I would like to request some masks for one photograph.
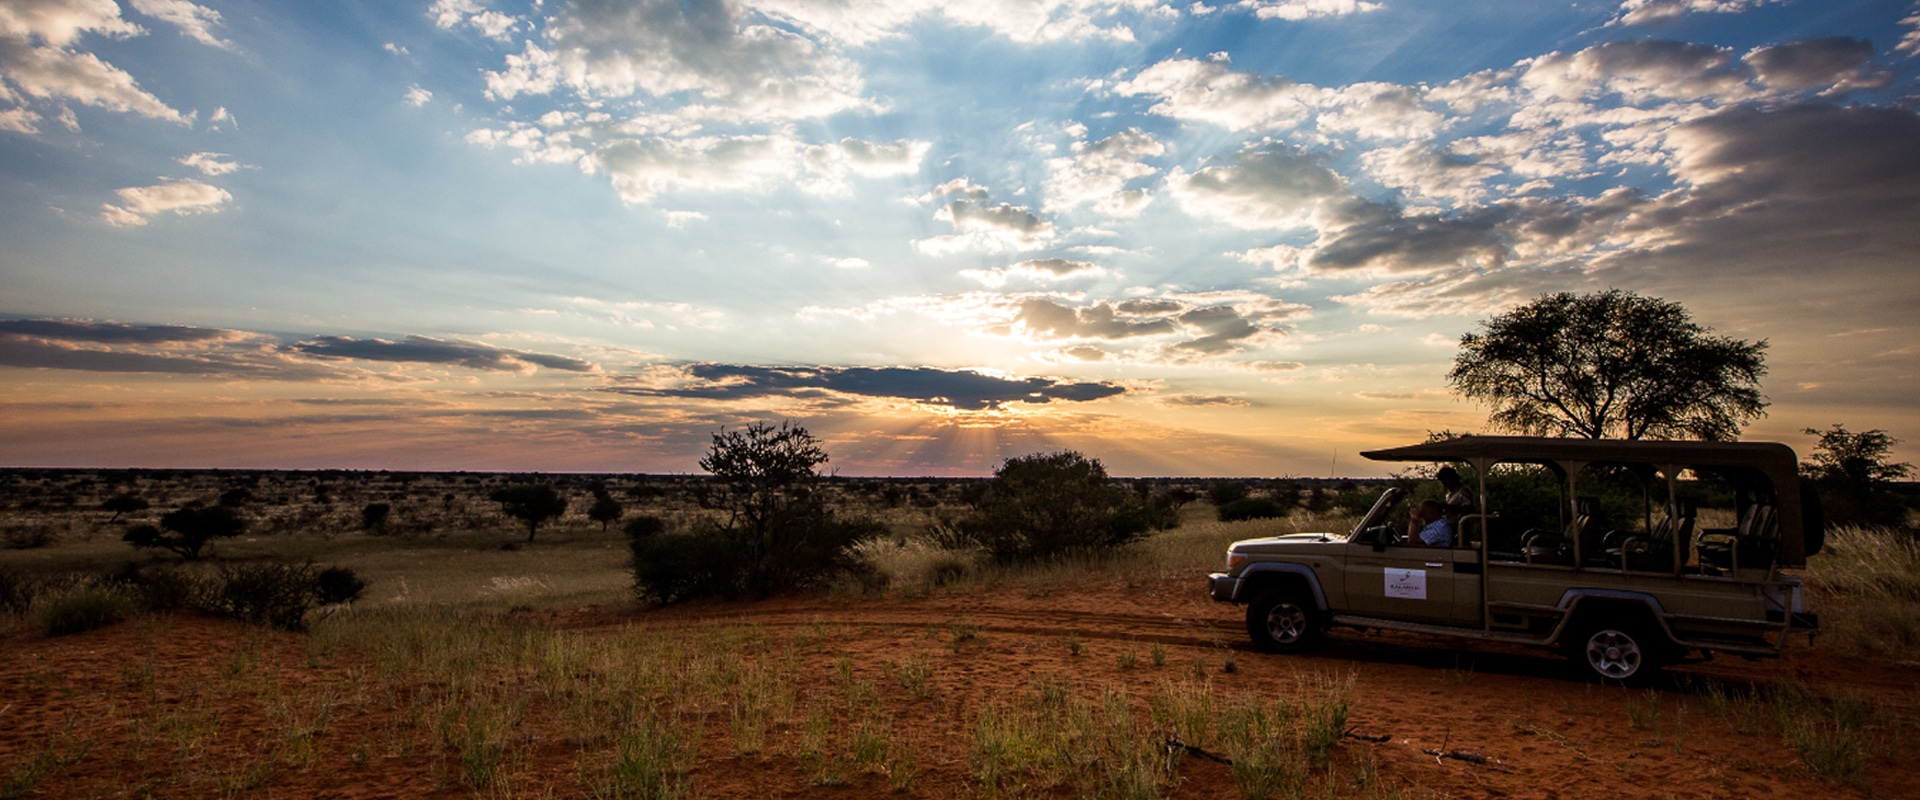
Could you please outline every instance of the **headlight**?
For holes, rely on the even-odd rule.
[[[1245,554],[1234,550],[1229,550],[1227,557],[1227,571],[1231,572],[1248,561],[1249,557]]]

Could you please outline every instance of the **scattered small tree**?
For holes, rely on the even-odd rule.
[[[550,484],[540,483],[536,484],[514,484],[495,491],[490,496],[492,500],[501,504],[503,512],[512,517],[526,521],[529,526],[528,543],[533,542],[540,523],[564,514],[569,502]]]
[[[620,520],[624,514],[624,507],[619,501],[603,490],[597,494],[596,499],[588,511],[589,518],[602,524],[603,533],[607,530],[611,524]]]
[[[1731,440],[1768,405],[1759,390],[1767,344],[1717,336],[1694,322],[1680,304],[1617,290],[1579,296],[1569,293],[1550,294],[1484,322],[1481,331],[1464,335],[1448,380],[1457,393],[1492,407],[1488,422],[1494,427],[1524,434],[1591,438]]]
[[[1856,433],[1837,423],[1825,431],[1807,427],[1804,432],[1819,439],[1802,468],[1822,491],[1826,514],[1833,522],[1863,522],[1898,525],[1904,522],[1906,511],[1903,502],[1885,491],[1887,484],[1909,477],[1913,472],[1912,464],[1902,462],[1889,462],[1893,446],[1901,442],[1878,428]]]
[[[113,516],[109,519],[109,523],[115,522],[124,514],[132,513],[148,509],[151,505],[145,499],[129,493],[122,493],[109,498],[101,504],[102,510],[113,512]]]
[[[778,427],[756,422],[742,430],[715,433],[708,453],[698,464],[713,475],[712,488],[696,495],[702,506],[722,512],[722,517],[698,522],[684,533],[664,533],[658,521],[627,526],[633,554],[636,589],[643,597],[663,602],[747,593],[761,595],[814,585],[856,565],[845,554],[850,544],[885,530],[874,523],[836,518],[817,490],[818,467],[828,461],[828,454],[806,429],[786,422]]]
[[[1072,552],[1110,548],[1132,541],[1165,521],[1166,515],[1151,507],[1151,498],[1141,498],[1110,480],[1101,462],[1070,450],[1010,458],[998,469],[969,516],[958,522],[960,530],[987,550],[997,561],[1010,562],[1041,560]]]
[[[384,502],[373,502],[363,507],[361,515],[362,527],[366,530],[383,533],[391,512],[391,504]]]
[[[188,560],[197,560],[206,546],[215,538],[233,538],[244,532],[245,522],[232,507],[223,505],[208,507],[190,505],[162,515],[159,526],[140,525],[128,530],[122,540],[138,548],[158,548],[173,552]]]

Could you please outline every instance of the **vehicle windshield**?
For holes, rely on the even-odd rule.
[[[1365,515],[1349,534],[1348,542],[1367,541],[1367,532],[1392,525],[1393,515],[1401,499],[1406,495],[1405,491],[1397,487],[1389,487],[1384,491]]]

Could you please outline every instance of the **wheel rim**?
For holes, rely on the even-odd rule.
[[[1273,607],[1266,617],[1266,627],[1268,634],[1274,641],[1285,644],[1298,641],[1305,635],[1308,622],[1306,613],[1303,608],[1292,603],[1283,602]]]
[[[1618,630],[1603,630],[1595,633],[1588,639],[1586,650],[1587,660],[1594,672],[1605,678],[1626,679],[1637,673],[1643,662],[1643,654],[1638,642],[1631,636]]]

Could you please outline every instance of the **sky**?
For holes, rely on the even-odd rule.
[[[1744,435],[1811,450],[1806,428],[1882,429],[1902,441],[1894,458],[1920,462],[1920,112],[1920,4],[1910,0],[1254,0],[1166,4],[1150,0],[343,0],[321,3],[161,0],[0,0],[0,466],[693,472],[716,431],[792,421],[820,438],[841,476],[987,475],[1007,457],[1072,448],[1120,476],[1316,476],[1385,474],[1357,451],[1485,428],[1486,409],[1450,393],[1445,378],[1461,338],[1489,317],[1548,293],[1623,289],[1680,303],[1715,333],[1767,343],[1767,412]]]

